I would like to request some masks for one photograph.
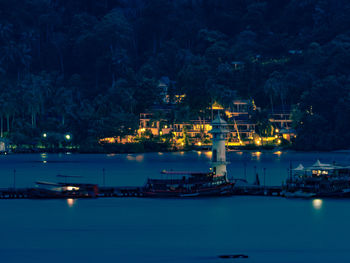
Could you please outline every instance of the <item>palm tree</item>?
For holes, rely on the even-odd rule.
[[[67,115],[70,115],[74,106],[73,95],[73,91],[68,88],[61,86],[63,87],[58,88],[55,93],[53,97],[55,98],[54,104],[55,106],[54,107],[57,111],[61,118],[61,125],[64,126],[65,124]]]
[[[43,73],[40,75],[29,74],[21,84],[23,89],[24,97],[28,109],[31,115],[31,124],[32,128],[37,128],[37,118],[38,114],[44,112],[44,104],[46,99],[51,96],[52,91],[51,82],[51,76]]]
[[[271,105],[271,109],[273,113],[274,110],[273,105],[274,98],[279,97],[280,97],[281,101],[281,105],[284,110],[286,91],[286,86],[284,85],[284,81],[283,76],[278,72],[276,71],[271,74],[270,74],[269,78],[265,83],[264,88],[265,94],[269,96]]]
[[[17,109],[16,104],[15,98],[17,98],[10,93],[5,93],[2,109],[2,116],[6,117],[7,131],[9,134],[11,130],[10,119],[12,117],[15,115]]]

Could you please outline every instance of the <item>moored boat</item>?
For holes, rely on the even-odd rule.
[[[97,197],[98,193],[98,186],[94,184],[69,183],[60,183],[44,182],[38,181],[35,188],[31,189],[30,196],[33,198],[86,198]]]
[[[162,175],[169,177],[171,175],[171,179],[166,178],[164,179],[148,179],[143,189],[144,196],[153,197],[186,197],[209,196],[215,196],[226,195],[230,193],[233,186],[233,184],[227,180],[225,176],[216,175],[213,173],[175,172],[162,171]]]

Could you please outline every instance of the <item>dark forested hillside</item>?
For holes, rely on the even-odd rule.
[[[158,79],[166,75],[174,84],[172,94],[186,94],[183,107],[191,116],[202,112],[214,100],[226,105],[235,97],[252,98],[259,107],[268,110],[286,105],[292,105],[294,122],[298,134],[295,146],[300,149],[329,149],[350,147],[350,20],[350,2],[346,0],[273,0],[267,1],[245,0],[31,0],[0,0],[0,99],[1,135],[6,136],[16,143],[35,142],[43,132],[71,133],[76,144],[84,145],[103,137],[132,133],[137,125],[138,114],[159,101]]]

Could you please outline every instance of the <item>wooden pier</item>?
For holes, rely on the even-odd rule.
[[[100,187],[98,197],[142,197],[143,195],[143,188],[141,187]]]
[[[283,190],[281,186],[259,186],[252,185],[248,186],[237,186],[232,188],[232,195],[247,195],[266,196],[281,196]]]
[[[78,195],[75,197],[71,195],[46,195],[37,196],[37,188],[0,188],[0,199],[35,199],[39,198],[43,199],[60,198],[102,198],[113,197],[117,198],[128,197],[144,197],[143,192],[143,187],[99,187],[97,195],[86,196]],[[255,186],[245,186],[233,187],[227,195],[231,195],[240,196],[244,195],[259,196],[281,196],[282,187],[275,186],[277,187],[265,186],[267,187],[259,186]]]
[[[31,189],[29,188],[0,188],[0,199],[26,199],[30,198],[31,193]]]

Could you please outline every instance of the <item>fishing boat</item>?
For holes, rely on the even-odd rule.
[[[97,197],[98,193],[98,186],[95,184],[77,183],[67,182],[67,178],[80,178],[80,176],[57,175],[57,177],[64,178],[65,182],[53,182],[37,181],[35,184],[35,188],[31,189],[31,194],[30,192],[31,197],[36,198],[72,198]]]
[[[224,176],[217,175],[213,173],[191,172],[182,172],[164,171],[160,174],[167,178],[157,179],[148,179],[143,189],[143,195],[150,197],[187,197],[210,196],[217,196],[226,195],[230,193],[234,183],[229,182]]]

